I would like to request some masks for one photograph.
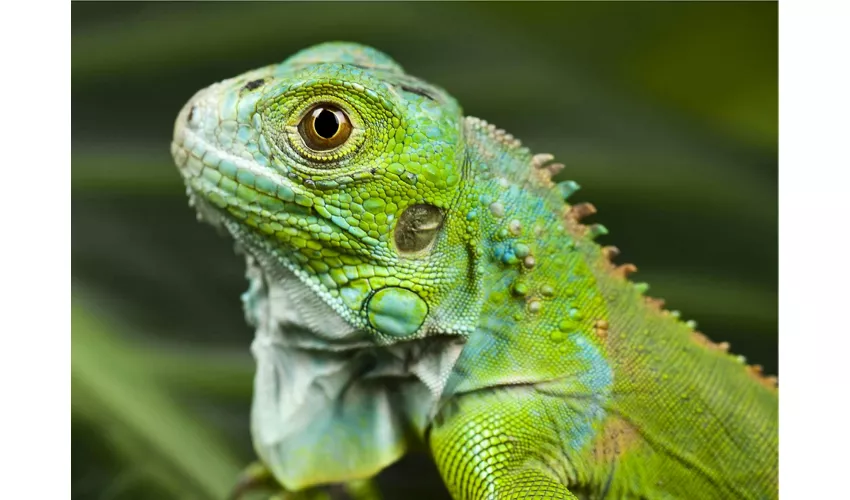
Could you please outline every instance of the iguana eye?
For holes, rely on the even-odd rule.
[[[307,147],[316,151],[327,151],[338,147],[345,143],[351,133],[352,127],[348,116],[339,108],[330,104],[317,104],[304,116],[298,126],[299,133]]]

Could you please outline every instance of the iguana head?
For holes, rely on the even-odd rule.
[[[440,334],[464,333],[472,328],[475,293],[462,293],[468,286],[472,250],[469,211],[456,209],[461,200],[465,164],[464,121],[459,104],[443,90],[404,73],[401,67],[379,51],[355,44],[329,43],[308,48],[277,65],[265,67],[202,89],[184,107],[175,124],[172,154],[203,217],[228,229],[267,268],[278,266],[292,272],[353,328],[379,345]]]

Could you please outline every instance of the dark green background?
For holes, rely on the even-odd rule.
[[[621,248],[621,262],[635,262],[641,270],[633,279],[651,283],[651,295],[662,297],[713,339],[731,341],[733,350],[777,373],[777,12],[776,3],[631,3],[439,4],[344,3],[250,4],[73,3],[72,12],[72,276],[73,283],[72,446],[73,498],[221,498],[241,466],[253,457],[247,428],[253,365],[247,349],[253,334],[243,321],[239,295],[246,287],[242,258],[233,254],[231,242],[196,221],[168,152],[173,120],[182,105],[199,87],[281,59],[297,50],[325,40],[359,41],[386,51],[412,73],[442,86],[460,100],[467,114],[479,116],[508,130],[537,152],[550,152],[567,165],[560,177],[576,179],[584,188],[574,199],[594,202],[611,234],[601,241]],[[386,498],[435,498],[441,487],[426,459],[406,460],[380,477]],[[411,494],[431,483],[431,493]]]

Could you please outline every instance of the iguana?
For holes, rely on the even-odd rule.
[[[607,229],[581,221],[596,210],[590,203],[566,203],[580,186],[572,181],[553,183],[552,176],[564,167],[547,154],[533,154],[513,136],[478,118],[464,116],[459,103],[444,90],[408,74],[386,54],[359,44],[336,42],[309,47],[285,60],[206,87],[189,100],[176,120],[171,151],[199,216],[230,234],[246,256],[250,286],[243,299],[247,320],[257,328],[251,348],[257,363],[251,424],[254,447],[264,466],[287,492],[372,477],[422,442],[427,446],[451,495],[457,499],[526,498],[777,499],[778,426],[776,381],[728,352],[728,343],[714,344],[627,277],[634,265],[611,263],[618,250],[595,242]]]

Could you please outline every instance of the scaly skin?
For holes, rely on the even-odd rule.
[[[550,177],[561,168],[549,155],[533,155],[510,135],[462,112],[456,101],[439,88],[408,75],[388,56],[355,44],[328,43],[302,51],[281,64],[259,69],[201,90],[186,105],[176,121],[172,152],[201,216],[229,231],[247,254],[251,290],[244,296],[247,318],[258,328],[253,350],[258,362],[252,428],[258,454],[280,483],[289,490],[371,477],[420,442],[429,446],[451,494],[458,499],[501,498],[777,498],[777,391],[773,382],[697,332],[626,278],[634,266],[610,264],[617,250],[594,243],[605,227],[580,224],[593,206],[565,202],[579,187],[572,181],[554,184]],[[308,134],[316,106],[341,111],[352,125],[346,140],[338,121],[323,133],[333,144],[318,142]]]

